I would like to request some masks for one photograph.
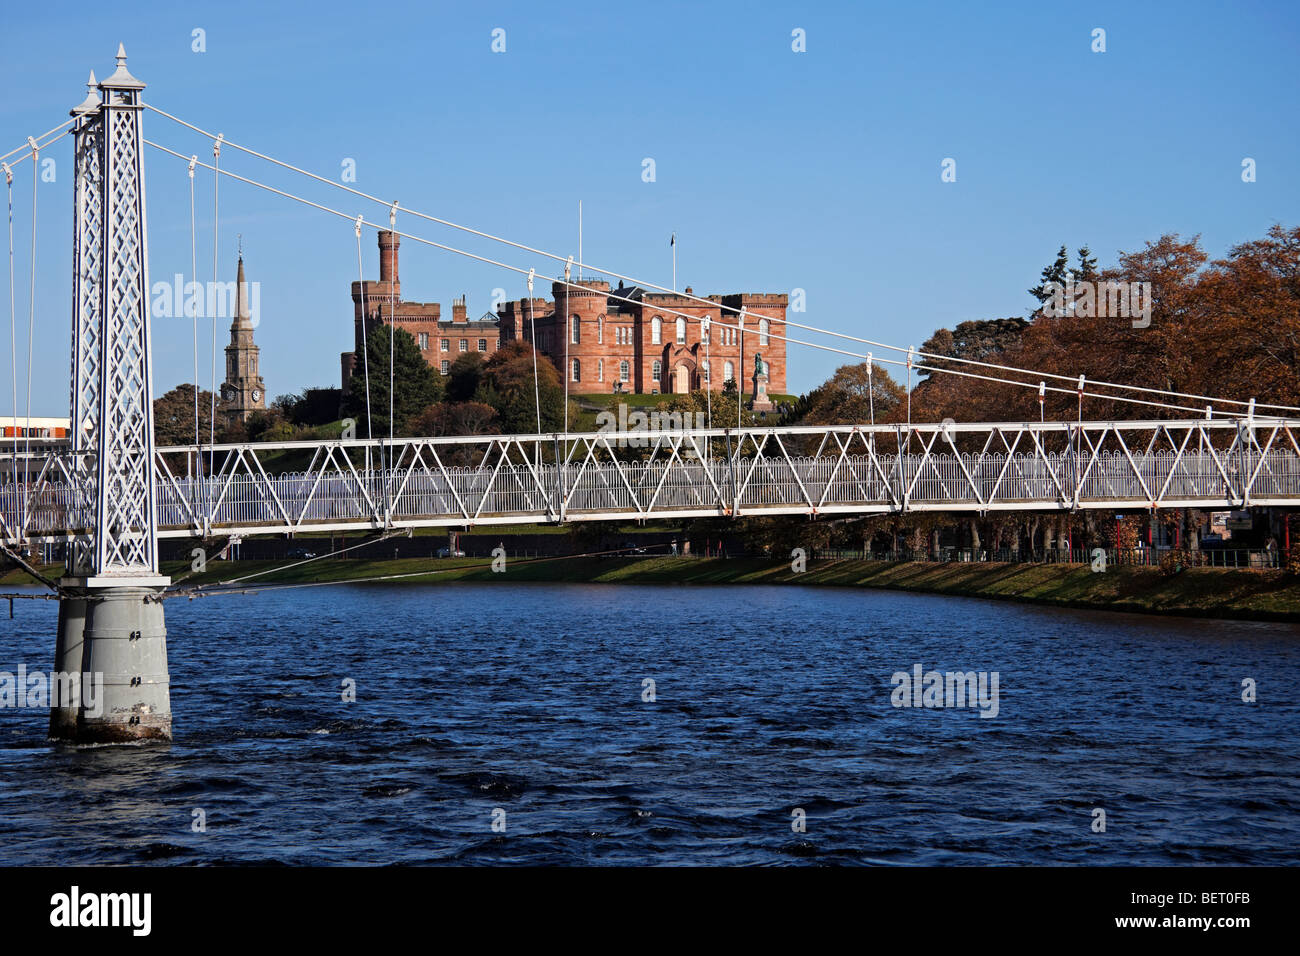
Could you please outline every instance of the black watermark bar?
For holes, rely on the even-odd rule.
[[[1124,938],[1185,940],[1195,936],[1229,947],[1259,931],[1278,933],[1294,918],[1288,906],[1294,873],[1284,868],[881,868],[401,868],[95,868],[0,869],[0,915],[11,943],[35,937],[114,941],[123,946],[176,941],[330,944],[404,931],[443,938],[457,926],[481,939],[616,939],[621,932],[662,941],[689,925],[697,932],[739,939],[805,933],[810,940],[840,929],[859,939],[920,941],[954,927],[976,928],[983,940]]]

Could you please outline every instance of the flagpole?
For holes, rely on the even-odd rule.
[[[670,240],[670,245],[672,249],[672,289],[675,294],[676,288],[676,259],[675,236],[674,232]]]
[[[579,272],[578,277],[581,282],[583,274],[582,272],[583,250],[583,224],[582,201],[580,198],[579,205]]]

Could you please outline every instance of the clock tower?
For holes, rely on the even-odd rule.
[[[238,261],[234,319],[231,328],[231,343],[226,348],[226,376],[221,388],[221,397],[226,404],[228,420],[246,421],[253,411],[266,409],[265,385],[259,371],[259,349],[253,339],[254,325],[250,310],[250,288],[245,278],[242,252]]]

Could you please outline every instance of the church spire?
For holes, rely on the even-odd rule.
[[[226,347],[226,379],[221,388],[222,399],[228,403],[230,417],[246,420],[251,413],[266,408],[265,386],[259,372],[259,349],[254,340],[254,313],[259,307],[257,290],[247,282],[242,254],[242,240],[241,236],[237,268],[234,315],[231,327],[230,345]]]
[[[241,248],[237,267],[235,320],[232,326],[232,331],[251,327],[251,316],[248,294],[249,290],[245,276],[244,265]]]

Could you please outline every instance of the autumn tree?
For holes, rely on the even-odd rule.
[[[809,394],[809,409],[802,422],[808,424],[869,424],[873,418],[878,422],[884,421],[906,402],[906,392],[884,368],[869,368],[867,362],[857,364],[841,366],[830,379]]]
[[[498,417],[496,409],[484,403],[469,401],[465,402],[444,402],[430,405],[412,421],[413,434],[429,437],[494,434],[498,432],[495,423]]]
[[[1291,405],[1300,404],[1300,227],[1287,229],[1275,224],[1264,238],[1233,246],[1226,258],[1212,262],[1196,289],[1203,302],[1204,334],[1198,336],[1195,360],[1197,391],[1241,399],[1257,396],[1261,402]]]
[[[984,409],[969,400],[988,394],[971,387],[981,381],[930,370],[951,369],[1003,378],[997,369],[988,369],[946,359],[962,359],[996,364],[1018,347],[1030,323],[1021,317],[961,322],[951,330],[941,328],[922,344],[920,351],[927,354],[921,361],[927,368],[920,371],[920,381],[913,391],[913,421],[940,421],[950,417],[957,421],[977,420]],[[1024,396],[1006,396],[1013,403]]]

